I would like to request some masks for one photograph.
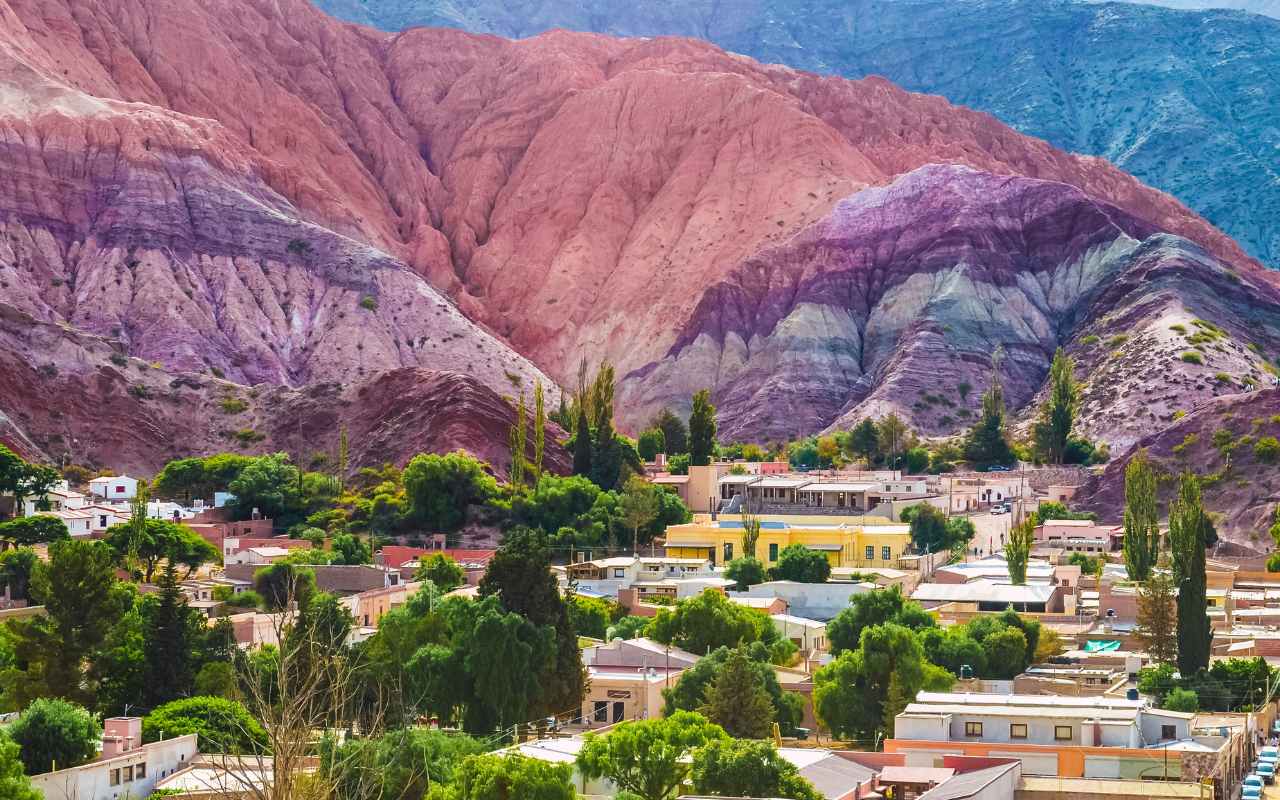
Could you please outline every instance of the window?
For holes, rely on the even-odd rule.
[[[1070,741],[1073,735],[1071,726],[1057,725],[1054,729],[1054,738],[1058,741]]]
[[[965,735],[968,737],[981,737],[983,732],[983,724],[980,722],[965,722]]]
[[[119,785],[120,781],[120,769],[112,769],[109,773],[109,783],[111,786],[115,786]]]
[[[723,546],[723,553],[724,561],[726,564],[733,559],[733,542],[725,542]]]
[[[865,560],[874,560],[874,546],[868,544],[865,548]]]
[[[117,485],[115,488],[115,492],[118,494],[123,494],[125,491],[125,487],[122,485]]]
[[[889,561],[891,558],[891,546],[882,546],[881,551],[881,559],[884,561]]]
[[[779,545],[776,543],[770,543],[768,547],[768,557],[770,562],[775,562],[778,558]]]
[[[1011,739],[1026,739],[1028,735],[1027,725],[1023,723],[1014,723],[1010,725],[1010,732],[1009,734]]]
[[[135,778],[142,779],[146,777],[146,763],[142,763],[135,766]]]
[[[133,766],[126,766],[122,768],[122,780],[125,782],[129,782],[133,780]]]
[[[625,578],[625,568],[615,568],[613,571],[613,578]]]
[[[1173,725],[1161,725],[1161,740],[1171,740],[1177,738],[1176,727]]]

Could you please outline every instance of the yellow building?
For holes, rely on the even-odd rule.
[[[910,541],[909,526],[877,517],[805,516],[801,515],[769,516],[759,516],[761,527],[755,555],[768,566],[775,565],[782,550],[796,544],[824,553],[833,567],[897,567],[899,558],[908,550]],[[742,547],[743,523],[740,515],[721,515],[714,522],[708,515],[698,515],[692,523],[670,526],[666,529],[667,555],[673,558],[709,558],[713,563],[722,565],[743,554]]]

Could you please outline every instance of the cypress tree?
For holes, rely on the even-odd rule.
[[[975,464],[1007,464],[1015,459],[1005,435],[1004,424],[1005,407],[998,366],[1003,352],[998,346],[992,360],[993,367],[990,387],[983,397],[981,416],[967,434],[964,446],[964,455],[967,460]]]
[[[535,384],[534,395],[535,410],[534,415],[534,452],[532,464],[532,477],[535,484],[540,480],[542,470],[545,446],[545,439],[546,415],[543,389],[540,380]]]
[[[1078,391],[1073,374],[1074,364],[1060,346],[1055,353],[1049,373],[1050,394],[1033,429],[1037,451],[1044,460],[1053,464],[1063,463],[1074,422],[1078,401]]]
[[[716,408],[711,404],[709,390],[703,389],[694,394],[688,428],[689,438],[690,466],[704,466],[709,464],[715,448],[716,422],[715,418]]]
[[[1142,448],[1130,461],[1125,470],[1125,494],[1123,554],[1128,576],[1132,581],[1147,581],[1158,557],[1159,543],[1159,529],[1157,512],[1156,481],[1146,450]]]
[[[1195,675],[1197,671],[1208,667],[1212,635],[1210,624],[1206,611],[1206,534],[1208,521],[1203,509],[1199,481],[1194,474],[1187,472],[1181,478],[1178,496],[1171,505],[1169,519],[1169,539],[1172,552],[1174,578],[1177,588],[1178,671],[1185,676]]]
[[[158,601],[148,616],[144,644],[146,675],[144,704],[154,707],[190,694],[195,672],[193,661],[196,642],[193,637],[189,606],[179,587],[172,561],[168,559],[158,581]]]
[[[771,699],[744,648],[738,647],[731,652],[705,692],[705,701],[699,711],[711,721],[721,726],[731,737],[748,739],[764,739],[770,735],[775,717],[775,710]]]
[[[590,476],[592,468],[592,449],[591,432],[585,404],[579,400],[577,421],[575,427],[575,436],[573,458],[573,473],[577,475]]]
[[[1029,517],[1021,523],[1013,527],[1008,537],[1004,550],[1011,581],[1014,585],[1022,585],[1026,583],[1027,568],[1030,552],[1034,542],[1034,530],[1036,523],[1035,517]]]

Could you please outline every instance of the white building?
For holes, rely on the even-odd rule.
[[[117,476],[103,477],[92,479],[89,483],[90,492],[95,496],[112,502],[123,501],[131,501],[136,497],[138,481],[125,475]]]
[[[44,512],[37,512],[37,515],[51,516],[61,520],[66,525],[68,532],[72,538],[89,538],[92,533],[93,514],[82,509],[63,510]]]
[[[31,516],[54,511],[72,510],[82,508],[88,501],[85,495],[69,489],[67,481],[63,480],[56,485],[41,497],[25,498],[22,510],[23,516]]]
[[[271,564],[288,556],[291,551],[286,548],[267,546],[247,548],[224,558],[224,565],[243,564]]]
[[[1023,773],[1058,775],[1058,749],[1116,747],[1130,750],[1152,748],[1199,749],[1202,745],[1191,737],[1192,714],[1149,708],[1144,701],[1102,696],[1080,697],[1043,695],[939,693],[922,692],[896,718],[891,751],[905,753],[908,766],[932,766],[939,754],[953,752],[955,743],[1012,747],[1013,756],[1023,758]],[[1105,773],[1114,767],[1114,757],[1085,756],[1086,777],[1120,777]],[[1044,746],[1045,758],[1037,759],[1026,746]],[[1204,745],[1203,749],[1211,753],[1216,747]]]
[[[815,584],[790,581],[769,581],[749,587],[748,592],[727,592],[731,598],[753,597],[762,598],[780,598],[784,600],[790,613],[798,617],[821,621],[831,620],[842,610],[848,606],[852,596],[876,590],[877,586],[871,583],[830,583]]]
[[[141,742],[141,717],[105,719],[102,753],[98,759],[83,765],[31,777],[32,786],[42,792],[45,800],[122,800],[126,798],[145,798],[150,795],[158,781],[178,771],[198,755],[197,735],[191,734],[148,744]]]
[[[130,517],[130,513],[127,507],[118,506],[101,503],[97,503],[84,506],[81,510],[90,514],[92,518],[90,528],[94,535],[104,534],[110,527],[128,521]]]
[[[781,636],[795,644],[801,652],[808,652],[814,650],[826,650],[828,646],[825,623],[803,617],[786,614],[773,614],[770,618]]]

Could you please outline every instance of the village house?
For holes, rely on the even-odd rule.
[[[96,497],[113,503],[118,502],[131,502],[137,495],[138,480],[125,475],[93,478],[89,483],[90,493]]]
[[[196,734],[189,734],[147,744],[142,743],[141,717],[123,717],[105,719],[101,753],[98,758],[83,765],[32,776],[31,785],[41,792],[46,800],[121,800],[125,798],[147,798],[160,780],[178,771],[198,755]]]
[[[946,755],[1018,757],[1024,774],[1066,777],[1144,779],[1197,779],[1182,769],[1182,758],[1200,754],[1217,754],[1227,743],[1220,737],[1193,737],[1191,727],[1194,714],[1154,709],[1142,699],[1008,694],[921,693],[895,718],[894,737],[884,743],[885,752],[905,754],[907,766],[934,766]]]
[[[77,510],[83,508],[89,501],[85,494],[69,489],[67,481],[63,480],[59,482],[42,496],[25,498],[22,507],[22,516],[31,516],[67,510]]]
[[[798,544],[825,555],[832,567],[899,567],[899,560],[910,549],[910,529],[908,525],[895,523],[879,518],[821,516],[817,517],[768,515],[759,517],[760,529],[755,554],[768,566],[775,566],[781,553],[787,546]],[[665,531],[668,557],[708,560],[712,565],[727,563],[742,554],[743,521],[740,515],[723,514],[714,520],[703,516],[690,523],[669,526]]]

